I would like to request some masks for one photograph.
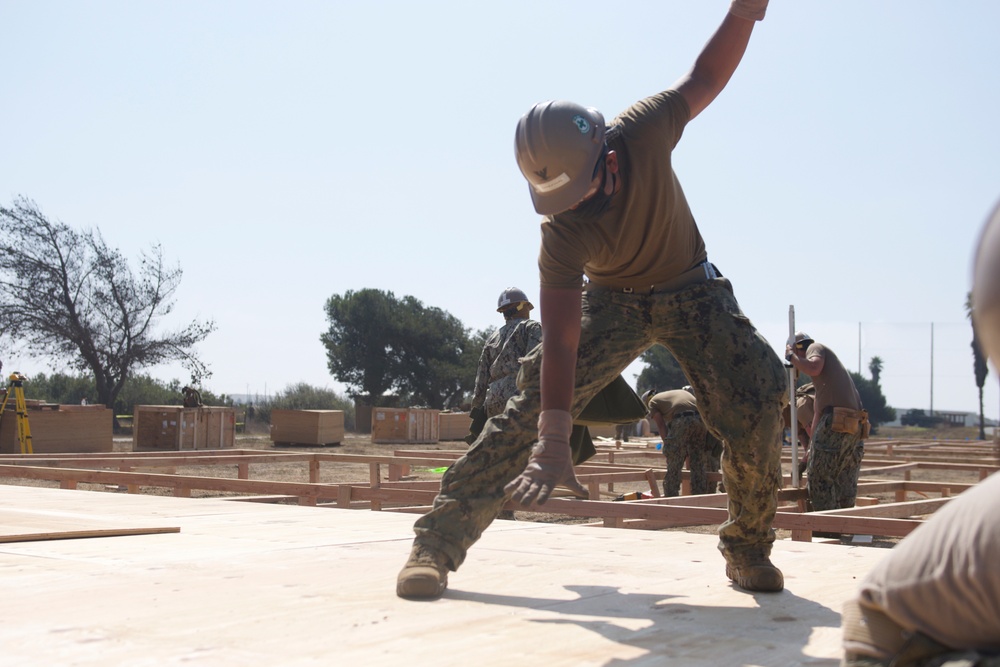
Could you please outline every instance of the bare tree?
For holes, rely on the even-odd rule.
[[[211,375],[207,367],[194,354],[193,347],[215,329],[215,323],[194,321],[179,331],[157,334],[155,324],[173,310],[173,296],[182,278],[181,268],[166,266],[159,244],[141,253],[137,273],[119,251],[108,246],[98,230],[76,231],[63,223],[48,221],[33,201],[19,196],[10,208],[0,207],[0,339],[30,355],[65,359],[74,369],[94,374],[99,403],[112,407],[127,378],[140,368],[178,360],[191,372],[194,384]]]

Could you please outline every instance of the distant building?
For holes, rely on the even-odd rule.
[[[943,423],[953,426],[962,427],[973,427],[975,428],[979,426],[979,414],[975,412],[936,410],[933,413],[933,417],[939,419]],[[918,412],[924,415],[928,415],[925,409],[909,409],[896,407],[896,420],[882,424],[885,426],[902,426],[905,418],[912,412]],[[992,419],[986,418],[983,423],[987,427],[998,426],[997,421]]]

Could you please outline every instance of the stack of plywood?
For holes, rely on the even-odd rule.
[[[113,420],[111,411],[101,404],[88,406],[44,404],[37,401],[26,402],[28,424],[32,438],[32,449],[34,453],[64,453],[109,452],[113,451]],[[17,428],[17,418],[12,397],[0,422],[0,454],[21,454]]]
[[[470,413],[464,412],[441,412],[439,418],[439,439],[444,441],[459,440],[463,440],[469,433],[471,425],[471,420]]]
[[[440,413],[437,409],[415,408],[386,408],[374,407],[372,411],[372,442],[377,444],[424,443],[433,443],[439,441],[439,421]]]
[[[133,418],[133,451],[166,450],[172,451],[233,448],[235,439],[235,408],[219,406],[205,406],[193,408],[171,405],[135,406]]]
[[[344,413],[340,410],[298,410],[272,409],[271,414],[271,439],[276,444],[328,445],[342,443],[344,436]]]

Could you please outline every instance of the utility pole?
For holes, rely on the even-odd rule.
[[[791,481],[794,488],[799,488],[799,481],[798,462],[799,458],[798,449],[798,429],[796,395],[796,369],[786,360],[788,376],[790,414],[789,437],[791,448]],[[790,305],[788,314],[789,330],[789,344],[794,347],[795,339],[795,320],[794,305]]]
[[[931,321],[930,334],[931,332],[930,343],[930,402],[929,417],[934,415],[933,401],[934,399],[934,323]]]

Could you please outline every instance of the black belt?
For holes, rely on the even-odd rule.
[[[668,281],[647,286],[637,287],[624,287],[587,283],[584,288],[587,291],[610,291],[628,294],[648,294],[677,291],[690,285],[721,277],[723,276],[709,260],[704,260],[691,269]]]
[[[671,419],[676,419],[681,417],[694,416],[698,415],[698,411],[683,411],[685,412],[675,413]]]

